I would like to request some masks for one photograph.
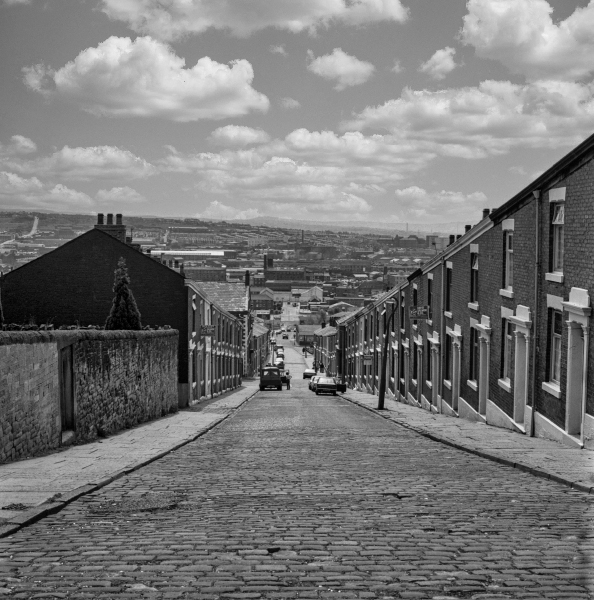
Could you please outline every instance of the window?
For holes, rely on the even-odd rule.
[[[418,375],[418,351],[416,347],[416,343],[414,346],[411,341],[413,358],[413,365],[412,369],[414,380],[412,381],[416,383],[416,382]]]
[[[505,231],[505,252],[504,275],[504,289],[511,290],[513,286],[513,271],[514,261],[513,238],[513,231]]]
[[[432,381],[433,374],[432,371],[431,348],[431,344],[429,340],[426,340],[426,352],[425,350],[426,358],[426,381]]]
[[[512,373],[512,362],[513,334],[514,326],[512,322],[507,319],[502,319],[502,348],[501,371],[501,378],[505,380],[509,380]]]
[[[413,306],[417,306],[418,304],[418,290],[416,286],[413,286],[412,301]]]
[[[445,298],[445,311],[451,311],[451,307],[452,285],[452,269],[447,267],[446,271],[446,275]]]
[[[470,333],[470,368],[469,379],[476,382],[479,378],[480,361],[479,334],[478,330],[474,328],[471,328]]]
[[[379,331],[380,319],[380,315],[378,314],[376,314],[376,318],[375,323],[376,327],[375,328],[375,336],[378,337],[379,337]]]
[[[387,313],[386,314],[387,318],[391,318],[391,330],[394,334],[395,333],[396,325],[396,314],[395,314],[398,307],[397,305],[397,301],[393,301],[396,303],[394,305],[390,307],[391,312],[389,317]]]
[[[553,206],[552,231],[553,240],[552,255],[552,271],[558,273],[563,273],[564,247],[564,203],[555,203]]]
[[[427,304],[430,308],[432,307],[433,299],[433,280],[431,279],[427,279]]]
[[[470,302],[474,303],[478,302],[478,284],[479,266],[478,253],[471,253],[471,262],[470,285]]]
[[[549,339],[549,381],[560,385],[561,367],[561,353],[562,331],[562,315],[561,311],[551,309],[549,326],[550,330]]]
[[[400,328],[403,329],[405,328],[405,294],[403,293],[401,294],[400,309]]]

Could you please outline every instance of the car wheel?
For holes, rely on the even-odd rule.
[[[278,386],[277,387],[277,391],[282,391],[282,385]]]
[[[318,391],[315,392],[317,396],[318,395],[321,393]]]
[[[336,396],[337,394],[338,393],[334,391],[333,394],[333,396]]]
[[[264,386],[259,386],[260,391],[264,391],[265,387],[264,389]]]

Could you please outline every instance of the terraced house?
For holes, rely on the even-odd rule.
[[[381,371],[381,354],[388,335],[386,390],[394,398],[424,409],[504,427],[530,435],[547,437],[575,447],[594,447],[594,355],[590,333],[591,295],[594,291],[594,162],[594,136],[590,137],[502,206],[492,211],[485,210],[481,221],[456,239],[452,236],[448,247],[371,305],[340,320],[336,340],[341,358],[337,369],[352,387],[378,393]]]

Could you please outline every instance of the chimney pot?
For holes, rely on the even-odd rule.
[[[455,239],[455,235],[450,235],[449,238],[449,244],[450,244],[454,243]]]
[[[107,225],[113,225],[113,215],[112,213],[108,213],[107,216]]]
[[[482,217],[483,219],[489,216],[490,212],[490,209],[488,208],[484,208],[482,212]]]
[[[99,225],[103,225],[104,223],[104,214],[102,213],[98,213],[97,218],[98,218],[97,223]]]
[[[465,226],[465,233],[471,230],[472,226],[468,224],[466,225]]]
[[[116,214],[116,224],[118,225],[122,225],[122,214]]]

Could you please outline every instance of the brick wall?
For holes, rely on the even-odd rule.
[[[73,349],[74,411],[74,435],[77,442],[90,440],[177,410],[177,357],[178,331],[78,331],[47,332],[4,332],[0,334],[0,462],[20,459],[60,447],[62,439],[62,424],[60,400],[59,352],[70,345]]]

